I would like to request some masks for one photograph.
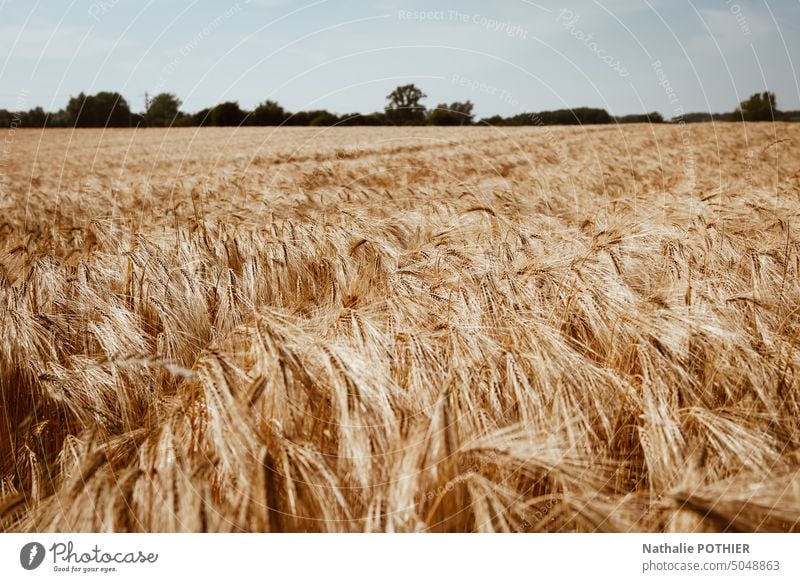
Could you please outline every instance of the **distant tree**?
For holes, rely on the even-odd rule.
[[[424,124],[426,111],[424,106],[420,106],[420,101],[428,96],[413,84],[407,84],[409,85],[399,86],[385,98],[389,101],[385,109],[386,115],[389,121],[397,125],[415,125]]]
[[[75,127],[128,127],[131,123],[131,111],[123,96],[115,92],[100,92],[93,96],[87,96],[82,92],[76,97],[71,97],[66,108],[68,126]]]
[[[447,103],[440,103],[433,109],[428,112],[427,119],[427,123],[431,125],[458,125],[457,121],[450,111],[448,107]]]
[[[239,126],[245,121],[246,114],[239,106],[238,102],[225,102],[215,106],[211,111],[210,118],[210,125],[217,126]]]
[[[525,113],[518,114],[507,118],[496,116],[481,120],[481,124],[497,126],[530,126],[563,125],[607,124],[615,122],[613,117],[604,109],[582,107],[574,109],[563,109],[548,111]]]
[[[288,116],[286,120],[286,125],[295,126],[309,126],[316,120],[315,125],[329,125],[338,122],[338,117],[331,113],[325,110],[312,110],[310,111],[300,111]]]
[[[310,112],[301,111],[293,113],[288,116],[285,122],[285,125],[292,126],[308,126],[311,120],[309,113]]]
[[[354,126],[365,125],[364,120],[364,115],[359,113],[353,112],[355,113],[347,113],[340,116],[339,117],[338,125],[343,126]]]
[[[88,125],[90,116],[87,107],[87,96],[82,92],[76,97],[70,97],[66,109],[68,125],[72,127],[79,127]]]
[[[491,126],[502,126],[507,125],[506,119],[499,115],[495,115],[488,118],[484,118],[479,121],[479,124]]]
[[[145,119],[148,126],[157,127],[165,127],[175,124],[180,115],[180,107],[182,103],[174,94],[168,93],[160,93],[154,97],[149,101],[147,110],[145,115]]]
[[[277,126],[283,124],[288,117],[288,113],[276,101],[267,100],[256,107],[252,112],[247,120],[249,125],[262,126]]]
[[[370,114],[364,115],[360,115],[359,124],[360,125],[376,126],[387,125],[389,124],[386,114],[383,112],[375,112]]]
[[[130,127],[146,127],[147,123],[146,116],[144,113],[132,113],[130,119]]]
[[[539,124],[536,116],[532,116],[532,124],[553,125],[575,125],[598,124],[605,124],[612,123],[613,119],[607,111],[603,109],[583,107],[572,109],[563,109],[551,111],[545,111],[538,114]]]
[[[172,125],[172,127],[192,127],[197,125],[194,114],[188,114],[181,111],[178,116]]]
[[[383,112],[376,112],[371,114],[351,113],[340,115],[338,125],[347,126],[376,126],[387,125],[388,123],[386,116]]]
[[[668,121],[671,123],[689,123],[712,122],[724,122],[741,121],[742,119],[741,111],[737,109],[735,112],[725,113],[692,112],[673,117]]]
[[[746,121],[770,121],[780,117],[776,104],[776,95],[771,92],[755,93],[749,99],[742,101],[740,107],[736,113],[740,115]]]
[[[318,111],[312,118],[309,124],[311,126],[331,126],[336,125],[339,121],[339,117],[327,111]]]
[[[663,123],[664,121],[663,117],[658,111],[645,114],[632,114],[621,116],[615,118],[616,122],[621,124],[632,123]]]
[[[8,128],[11,126],[13,115],[10,111],[4,109],[0,109],[0,128]]]
[[[131,123],[131,112],[128,104],[124,98],[119,93],[113,92],[99,92],[94,97],[95,112],[99,119],[98,126],[115,127],[128,127]]]
[[[455,102],[449,105],[444,103],[439,105],[428,114],[427,122],[431,125],[456,126],[471,124],[474,116],[472,112],[473,104],[469,101],[464,102]]]
[[[66,112],[62,109],[53,113],[49,113],[40,107],[37,107],[22,115],[22,122],[25,127],[67,127],[67,119]]]
[[[42,128],[46,126],[48,121],[48,115],[41,106],[37,106],[26,113],[23,117],[23,125],[32,128]]]
[[[209,108],[205,108],[189,116],[187,116],[188,118],[186,125],[195,126],[206,126],[211,125],[211,114],[212,110]]]

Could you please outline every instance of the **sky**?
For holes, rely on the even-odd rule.
[[[392,88],[413,82],[427,94],[424,105],[472,100],[478,117],[584,106],[605,108],[614,115],[660,111],[666,118],[690,111],[731,111],[753,92],[775,91],[780,110],[800,110],[800,0],[460,0],[56,0],[0,0],[0,108],[19,110],[40,106],[52,111],[64,107],[69,97],[80,92],[120,91],[136,112],[144,109],[145,94],[175,93],[189,113],[229,99],[246,109],[270,98],[292,111],[326,108],[336,113],[381,111]]]

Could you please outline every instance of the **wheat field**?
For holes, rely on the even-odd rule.
[[[4,531],[324,531],[329,532],[800,531],[800,236],[800,128],[785,123],[574,128],[353,128],[16,131],[5,154],[0,195],[0,528]]]

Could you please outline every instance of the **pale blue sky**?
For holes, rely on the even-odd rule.
[[[399,83],[415,82],[429,94],[425,104],[471,99],[479,116],[582,106],[606,107],[613,115],[658,110],[670,118],[678,106],[687,111],[729,111],[750,94],[767,88],[776,92],[781,109],[800,109],[800,0],[505,0],[497,2],[470,0],[375,0],[371,2],[311,0],[0,0],[0,108],[19,109],[40,105],[48,109],[63,108],[69,96],[82,91],[119,90],[137,111],[143,108],[145,92],[171,91],[183,98],[185,111],[193,111],[224,100],[237,100],[246,108],[270,97],[291,110],[325,108],[338,112],[382,110],[385,95]]]

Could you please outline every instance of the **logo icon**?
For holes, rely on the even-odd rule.
[[[35,542],[30,542],[23,546],[20,552],[20,562],[23,568],[27,570],[33,570],[39,567],[42,563],[45,557],[45,549],[42,544]]]

